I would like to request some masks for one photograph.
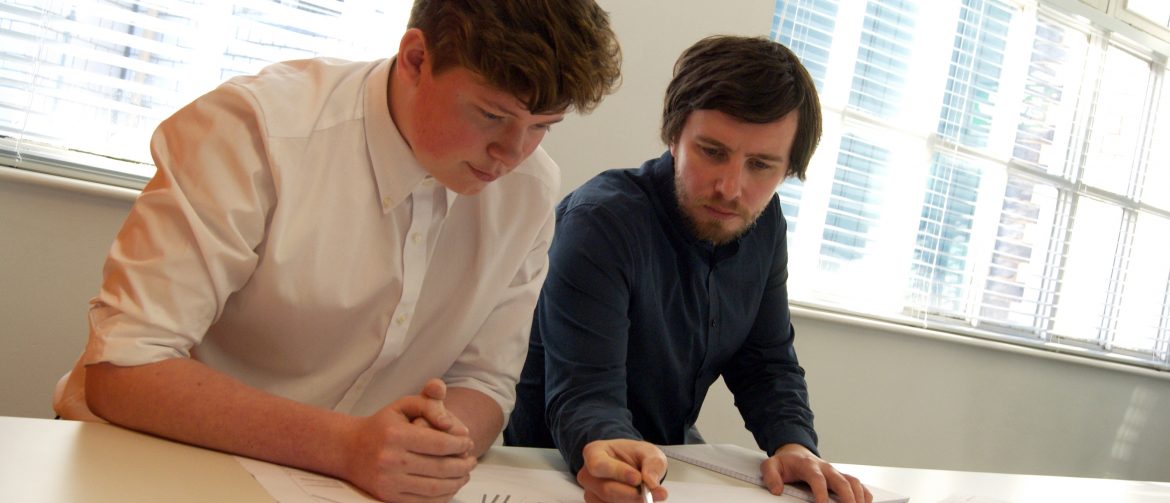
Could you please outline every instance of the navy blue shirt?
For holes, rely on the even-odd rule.
[[[600,174],[567,196],[558,206],[548,274],[536,308],[527,358],[517,389],[517,402],[505,434],[505,444],[559,448],[574,474],[582,467],[582,447],[596,439],[631,438],[663,445],[702,442],[694,426],[709,386],[722,375],[759,447],[771,455],[781,444],[800,443],[816,453],[816,439],[804,375],[794,351],[786,286],[786,226],[775,194],[753,228],[737,240],[718,247],[694,238],[676,204],[673,159],[669,152],[637,169],[611,170]]]

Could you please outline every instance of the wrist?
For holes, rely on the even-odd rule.
[[[370,436],[365,435],[366,425],[372,418],[353,416],[332,411],[325,419],[320,437],[324,442],[318,450],[323,466],[322,472],[348,480],[360,469],[357,453],[362,451],[371,440]]]

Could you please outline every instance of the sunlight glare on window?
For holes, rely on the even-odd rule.
[[[1148,45],[1149,27],[1123,33],[1115,23],[1100,23],[1042,0],[777,0],[773,37],[790,46],[815,73],[825,114],[825,132],[804,184],[779,190],[784,213],[800,223],[790,228],[790,291],[793,301],[940,330],[1064,351],[1067,345],[1098,358],[1170,370],[1170,302],[1165,245],[1150,244],[1170,233],[1160,222],[1170,220],[1170,91],[1164,50]]]
[[[1155,348],[1159,327],[1165,325],[1163,307],[1170,283],[1170,253],[1166,252],[1166,242],[1170,232],[1170,219],[1150,214],[1139,214],[1132,246],[1133,252],[1127,268],[1125,287],[1118,318],[1117,328],[1113,336],[1113,344],[1118,347],[1152,353]]]
[[[1127,194],[1136,159],[1141,145],[1143,111],[1147,108],[1146,97],[1150,75],[1149,64],[1116,47],[1110,47],[1107,53],[1100,88],[1097,95],[1097,105],[1090,131],[1090,142],[1086,156],[1083,179],[1086,184],[1104,189],[1117,194]]]
[[[90,0],[56,1],[4,0],[0,17],[0,136],[20,154],[26,145],[57,150],[56,156],[68,160],[74,151],[127,161],[117,169],[147,178],[154,173],[148,150],[149,137],[160,121],[191,100],[232,76],[256,72],[275,61],[324,56],[361,60],[392,57],[405,26],[411,2],[367,0],[300,0],[231,2],[216,0]]]
[[[1170,1],[1164,0],[1126,0],[1125,7],[1129,11],[1139,15],[1163,27],[1170,27]]]
[[[1058,292],[1058,307],[1053,332],[1058,335],[1088,341],[1096,341],[1108,329],[1106,315],[1109,305],[1110,281],[1113,276],[1116,256],[1119,248],[1118,240],[1122,222],[1120,208],[1091,198],[1081,198],[1075,212],[1072,224],[1071,235]]]
[[[1165,140],[1170,138],[1170,81],[1170,71],[1163,70],[1161,77],[1163,83],[1155,128],[1149,142],[1150,149],[1144,174],[1143,189],[1141,196],[1141,201],[1170,213],[1170,141]]]

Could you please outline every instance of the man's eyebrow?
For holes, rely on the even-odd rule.
[[[501,102],[491,98],[483,98],[481,106],[485,106],[502,115],[514,118],[517,117],[517,113],[513,109],[503,105]],[[543,125],[552,125],[563,121],[565,117],[562,116],[555,119],[539,123]]]
[[[494,98],[486,97],[478,97],[479,107],[490,109],[493,112],[497,112],[501,115],[506,115],[514,118],[517,114],[514,108],[507,106],[502,102]]]
[[[702,143],[709,144],[707,145],[717,147],[719,148],[728,149],[728,147],[720,141],[711,137],[699,134],[700,135],[696,135],[696,140]]]
[[[753,153],[750,152],[746,154],[749,157],[755,158],[771,162],[783,162],[785,158],[784,156],[763,152]],[[697,135],[696,140],[707,145],[727,150],[731,149],[720,141],[705,135]]]
[[[780,163],[784,161],[784,157],[773,154],[765,153],[749,153],[747,157],[751,157],[767,161]]]

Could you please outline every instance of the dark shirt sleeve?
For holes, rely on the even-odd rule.
[[[627,407],[626,362],[629,325],[628,310],[632,277],[630,240],[624,237],[631,231],[605,208],[594,205],[574,206],[560,216],[551,250],[549,271],[536,311],[536,324],[545,348],[545,380],[546,420],[556,444],[574,474],[582,467],[582,448],[593,440],[618,438],[641,439]]]
[[[729,361],[722,374],[748,429],[753,433],[759,447],[772,456],[781,445],[798,442],[817,454],[817,441],[803,368],[799,365],[793,344],[795,335],[791,322],[786,283],[787,277],[787,254],[782,232],[771,267],[763,297],[756,319],[744,344]]]

